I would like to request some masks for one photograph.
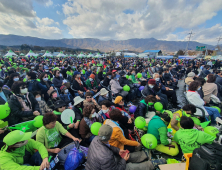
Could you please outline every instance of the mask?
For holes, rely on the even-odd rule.
[[[92,115],[91,113],[91,118],[92,118],[96,117],[97,113],[95,111]]]
[[[185,111],[181,112],[183,113],[183,116],[190,117],[191,117],[191,115],[186,113]]]
[[[150,106],[154,104],[152,102],[148,102],[149,107]]]
[[[91,78],[88,79],[91,81],[93,81],[93,79]]]
[[[116,78],[117,81],[119,81],[119,78]]]
[[[111,79],[111,76],[108,76],[109,79]]]
[[[61,72],[59,76],[62,77],[62,76]]]
[[[41,97],[39,97],[35,99],[38,101],[41,101]]]
[[[109,110],[110,109],[104,110],[102,109],[103,114],[104,113],[107,113]]]
[[[91,71],[89,68],[88,71]]]
[[[6,68],[3,68],[3,70],[6,70]]]
[[[78,75],[76,76],[80,78],[81,76],[82,75]]]
[[[52,98],[57,98],[57,93],[56,93],[52,95],[54,97]]]
[[[159,78],[154,79],[157,81],[158,81],[161,79]]]
[[[14,78],[13,80],[15,81],[19,81],[19,78]]]
[[[43,78],[44,81],[48,81],[48,78]]]
[[[49,72],[49,70],[45,70],[45,72]]]
[[[67,89],[66,88],[65,93],[68,93],[70,91]]]
[[[122,76],[125,77],[126,77],[126,75]]]
[[[110,95],[107,93],[106,96],[107,97]]]
[[[200,90],[202,88],[200,87],[196,90]]]
[[[28,92],[27,88],[23,88],[25,89],[21,89],[21,93],[24,94],[26,94]]]
[[[31,67],[31,69],[34,69],[34,67]]]
[[[150,84],[149,83],[149,87],[152,88],[155,86]]]

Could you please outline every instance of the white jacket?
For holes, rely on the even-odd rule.
[[[189,90],[186,94],[186,96],[188,100],[189,103],[201,108],[205,111],[205,115],[208,116],[208,112],[207,111],[204,107],[205,102],[204,101],[197,92],[190,92]],[[202,115],[202,113],[200,109],[197,109],[197,113],[196,111],[195,115]]]

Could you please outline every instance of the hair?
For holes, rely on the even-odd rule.
[[[192,114],[196,113],[196,106],[192,104],[188,104],[182,107],[184,108],[181,108],[185,111],[191,111]]]
[[[202,87],[206,82],[207,81],[203,78],[199,77],[194,80],[197,81],[198,81]]]
[[[189,86],[189,90],[194,91],[196,91],[200,85],[200,82],[198,81],[194,81],[192,82],[191,82]]]
[[[156,75],[159,75],[159,73],[154,73],[153,76],[154,79]]]
[[[169,117],[168,113],[164,112],[166,113],[160,114],[155,114],[158,116],[162,118],[163,119],[165,119],[163,120],[169,123],[171,120],[170,115]]]
[[[109,100],[105,100],[101,102],[100,105],[100,106],[105,105],[107,107],[111,107],[112,105],[112,104]]]
[[[16,81],[18,82],[14,82],[11,88],[12,92],[16,94],[20,94],[20,87],[23,86],[27,86],[25,85],[27,84],[22,81]]]
[[[152,95],[148,95],[147,97],[146,95],[145,101],[146,103],[151,102],[155,103],[156,102],[156,98]]]
[[[18,76],[19,78],[19,74],[17,73],[11,73],[9,77],[9,80],[13,80],[13,78]]]
[[[0,88],[2,88],[4,84],[2,83],[4,82],[0,81]]]
[[[214,83],[216,79],[216,76],[213,74],[208,74],[208,78],[207,82],[210,83]]]
[[[57,121],[57,116],[52,112],[49,112],[45,113],[45,114],[43,118],[43,125],[45,126],[50,123],[53,122]]]
[[[194,75],[198,75],[199,73],[200,72],[196,70],[192,71],[196,74]]]
[[[53,73],[54,76],[56,76],[56,72],[58,71],[61,72],[58,70],[54,70]]]
[[[41,73],[39,77],[40,80],[43,80],[43,77],[48,73],[43,72],[45,73]]]
[[[85,97],[90,96],[92,97],[94,95],[90,92],[86,92],[85,95]]]
[[[91,113],[94,108],[94,105],[88,105],[84,107],[83,110],[83,116],[85,117],[89,117]]]
[[[215,70],[215,74],[220,74],[221,72],[221,70]]]
[[[111,119],[115,121],[119,121],[121,119],[122,115],[121,111],[117,109],[114,109],[109,112],[110,119]]]
[[[38,95],[41,95],[41,91],[36,91],[32,92],[32,93],[34,97]]]
[[[28,72],[27,74],[30,78],[31,76],[31,79],[36,79],[36,73],[32,72]]]
[[[194,126],[194,122],[190,117],[182,116],[180,122],[181,127],[185,129],[192,129]]]
[[[106,75],[107,76],[112,75],[112,73],[111,72],[107,72]]]

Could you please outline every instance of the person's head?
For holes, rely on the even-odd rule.
[[[100,128],[98,133],[99,139],[100,140],[104,143],[107,144],[110,139],[112,135],[113,129],[110,125],[105,124],[100,127],[102,128]]]
[[[207,83],[214,83],[216,79],[216,76],[213,74],[208,74],[207,77]]]
[[[49,89],[47,92],[50,98],[51,97],[53,99],[57,98],[57,91],[53,89]]]
[[[51,129],[55,127],[57,119],[57,116],[52,112],[47,112],[43,117],[43,124],[47,129]]]
[[[115,99],[114,104],[120,105],[123,106],[124,104],[123,97],[121,96],[117,96]]]
[[[200,86],[200,82],[196,81],[194,81],[190,83],[189,88],[190,91],[197,91],[198,90]]]
[[[136,73],[136,72],[133,68],[131,71],[131,75],[135,75]]]
[[[17,73],[11,73],[9,77],[9,80],[15,81],[13,82],[19,81],[19,74]]]
[[[60,75],[60,71],[58,70],[54,70],[53,74],[55,77],[59,77]]]
[[[113,104],[109,101],[107,100],[105,100],[101,102],[101,105],[100,103],[103,113],[107,113],[109,110],[109,109],[112,105]]]
[[[60,88],[62,94],[67,94],[69,91],[65,85],[62,85]]]
[[[154,73],[153,75],[153,79],[156,79],[154,80],[159,81],[160,77],[159,79],[160,76],[159,73]]]
[[[43,72],[45,73],[41,73],[39,77],[40,80],[43,81],[48,81],[48,77],[47,73]]]
[[[33,92],[33,94],[35,98],[37,101],[41,101],[41,92],[40,91],[37,91]]]
[[[222,76],[222,71],[220,70],[216,70],[215,73],[216,74],[219,76]]]
[[[73,79],[77,79],[75,78],[79,79],[81,77],[81,73],[78,71],[74,71],[73,78]]]
[[[186,112],[186,114],[193,115],[194,115],[195,112],[196,114],[196,106],[192,104],[188,104],[182,107],[184,108],[181,109],[184,109],[182,110]]]
[[[66,103],[62,100],[57,100],[54,105],[55,106],[55,110],[58,112],[62,113],[65,109],[66,107]]]
[[[156,80],[154,79],[149,79],[148,84],[149,87],[152,88],[156,85]]]
[[[93,115],[95,111],[94,105],[86,105],[83,109],[83,116],[88,118],[92,118]]]
[[[95,75],[93,74],[92,73],[89,77],[90,82],[91,81],[94,81],[95,79]]]
[[[158,116],[163,120],[165,124],[170,124],[168,123],[172,120],[171,119],[168,113],[165,112],[165,113],[162,114],[162,113],[156,115]]]
[[[103,87],[100,91],[100,95],[106,98],[108,98],[108,95],[109,91],[108,91],[104,88]]]
[[[109,112],[110,119],[117,122],[118,121],[121,119],[122,115],[121,111],[118,109],[114,109]]]
[[[206,80],[204,78],[198,77],[194,80],[199,82],[201,87],[206,83]]]
[[[187,76],[188,77],[194,78],[195,74],[194,72],[189,72]]]
[[[193,129],[194,125],[194,121],[189,117],[185,116],[182,116],[180,119],[180,124],[183,129]]]
[[[87,102],[91,102],[92,100],[92,96],[93,96],[91,92],[87,92],[86,91],[85,96]]]
[[[82,107],[84,99],[79,96],[78,96],[74,98],[74,106],[78,107]]]
[[[27,84],[21,81],[18,81],[14,82],[11,88],[12,92],[16,94],[22,94],[23,95],[27,93],[28,92],[27,85]]]
[[[30,80],[32,80],[36,79],[36,73],[32,72],[28,72],[27,74],[27,78]]]
[[[43,71],[41,70],[43,70],[43,65],[39,65],[39,70]]]
[[[106,76],[109,80],[110,78],[111,80],[112,74],[111,72],[107,72],[106,75]]]
[[[147,97],[146,95],[145,102],[146,103],[150,105],[153,105],[156,101],[156,97],[155,97],[152,95],[148,95]]]

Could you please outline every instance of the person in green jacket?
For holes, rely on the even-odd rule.
[[[215,139],[216,138],[202,131],[198,131],[197,129],[193,129],[194,125],[194,123],[192,119],[190,117],[182,116],[180,122],[182,129],[180,128],[175,134],[174,139],[180,146],[184,154],[185,153],[193,153],[193,150],[200,147],[202,145],[206,143],[207,143],[211,144]]]
[[[50,112],[49,112],[45,114],[43,118],[43,125],[45,125],[38,129],[36,136],[36,141],[40,142],[41,143],[46,147],[47,151],[52,153],[56,153],[60,152],[61,148],[65,146],[74,141],[82,142],[81,141],[81,140],[73,136],[58,122],[57,121],[57,117],[54,113]],[[63,135],[64,137],[60,136]]]
[[[97,93],[98,89],[97,81],[95,79],[95,75],[93,74],[91,74],[88,79],[87,79],[85,83],[88,88],[88,90],[90,90],[94,92],[95,93]]]
[[[129,76],[129,80],[131,80],[133,84],[140,84],[140,82],[136,80],[137,75],[136,74],[135,70],[133,70],[135,69],[131,70],[131,75]]]
[[[42,170],[45,168],[49,168],[48,155],[47,149],[45,148],[43,144],[32,139],[31,138],[32,132],[25,133],[19,130],[16,130],[11,132],[4,137],[3,142],[6,144],[1,148],[0,155],[0,169],[5,170],[13,169],[18,170]],[[36,153],[35,150],[39,150]]]
[[[154,135],[156,137],[158,144],[156,148],[155,149],[160,152],[173,156],[176,156],[179,152],[179,151],[178,147],[176,143],[171,141],[171,139],[168,139],[167,134],[168,130],[166,124],[168,124],[170,122],[170,118],[167,113],[166,115],[164,112],[164,114],[160,114],[153,117],[150,121],[148,125],[148,129],[147,133]]]

